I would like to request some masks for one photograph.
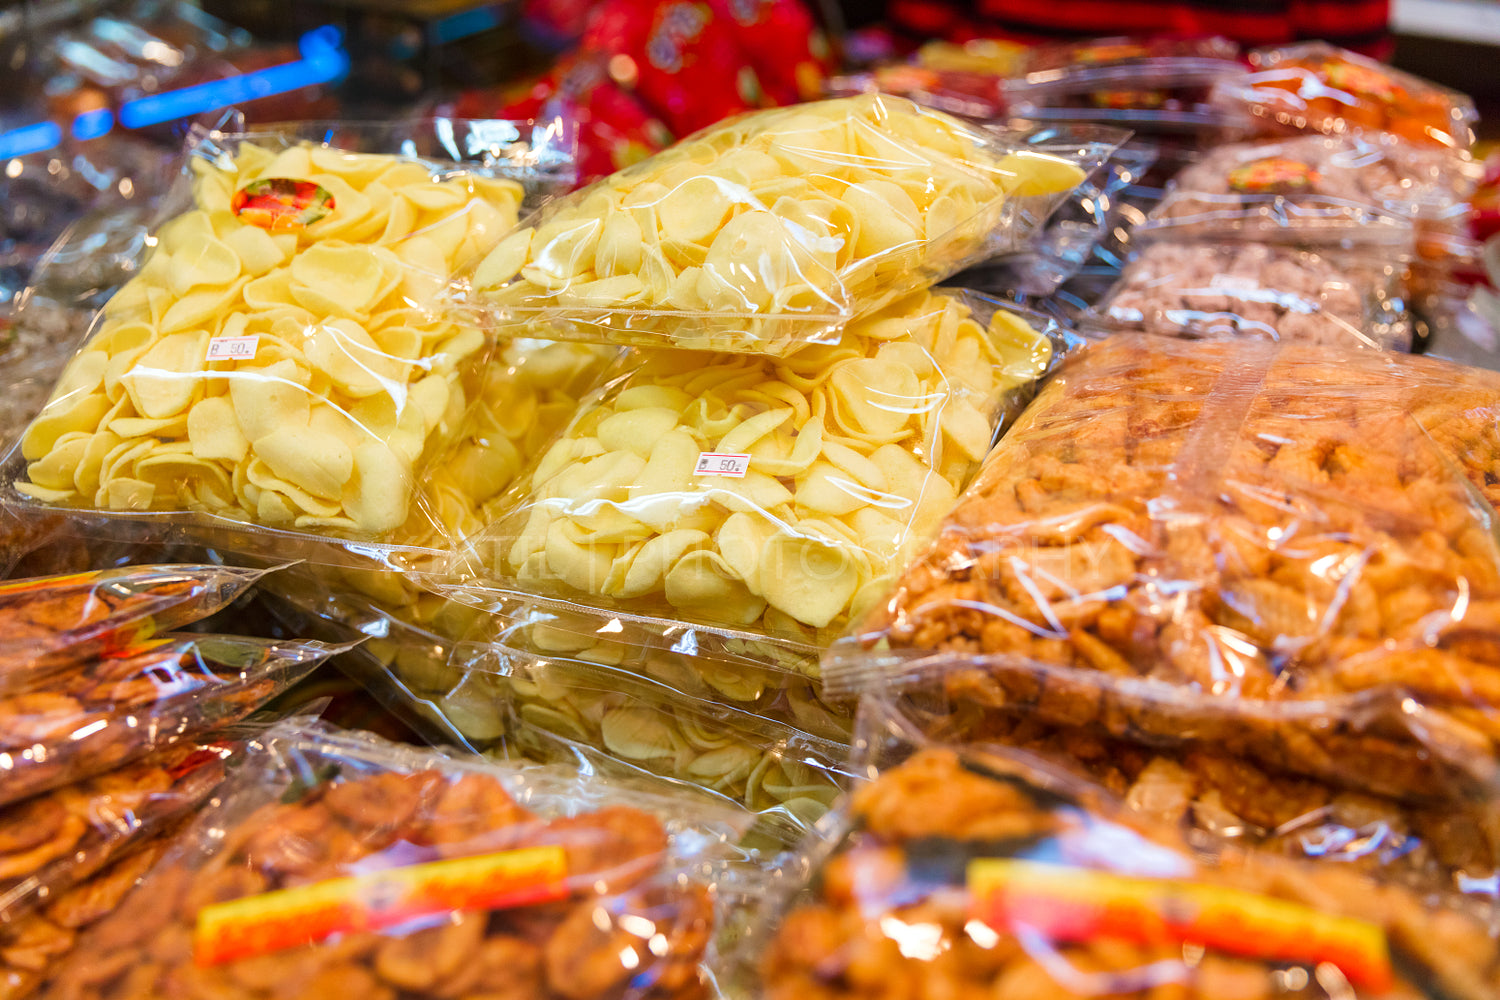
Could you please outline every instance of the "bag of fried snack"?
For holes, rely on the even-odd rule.
[[[0,761],[7,775],[0,785],[0,806],[111,770],[144,755],[243,718],[312,671],[317,664],[346,647],[313,642],[285,642],[229,636],[169,633],[98,655],[48,679],[45,685],[0,695]]]
[[[1248,76],[1220,81],[1211,98],[1217,106],[1246,115],[1263,133],[1283,134],[1307,131],[1341,135],[1370,135],[1387,132],[1407,143],[1450,153],[1466,153],[1474,141],[1472,128],[1479,116],[1470,97],[1326,42],[1315,41],[1259,50],[1251,54],[1252,71]]]
[[[35,992],[73,950],[83,930],[108,916],[164,854],[186,823],[179,821],[146,843],[112,861],[95,874],[54,897],[44,908],[31,911],[0,927],[0,999],[22,1000]]]
[[[890,703],[931,738],[992,743],[1036,754],[1108,789],[1133,815],[1164,826],[1185,829],[1239,846],[1355,871],[1428,894],[1468,899],[1478,907],[1493,907],[1495,878],[1500,872],[1500,804],[1483,792],[1454,799],[1383,796],[1303,774],[1278,770],[1224,748],[1211,738],[1163,743],[1110,735],[1095,727],[1047,722],[1023,711],[964,717],[934,686],[906,691]]]
[[[1173,178],[1161,203],[1152,210],[1140,232],[1174,238],[1212,237],[1315,244],[1359,243],[1410,249],[1413,221],[1440,222],[1462,218],[1464,198],[1473,185],[1451,169],[1441,154],[1396,143],[1340,136],[1308,135],[1222,145],[1208,152]]]
[[[1500,379],[1492,373],[1391,353],[1245,341],[1188,341],[1118,334],[1087,347],[1066,364],[998,446],[927,550],[906,569],[894,591],[824,661],[824,681],[830,697],[932,679],[966,720],[1016,712],[1158,746],[1203,741],[1269,768],[1406,800],[1456,797],[1493,787],[1497,774],[1500,547],[1493,532]]]
[[[1484,1000],[1500,991],[1500,950],[1483,921],[1399,887],[1366,879],[1352,870],[1194,843],[1172,830],[1130,816],[1104,791],[1026,754],[1000,747],[936,745],[912,736],[900,757],[855,791],[828,829],[834,840],[810,847],[813,870],[808,885],[768,921],[744,960],[748,993],[774,1000],[865,998],[917,1000],[931,996],[1127,1000],[1218,1000],[1284,997],[1317,1000]],[[871,740],[895,743],[889,722]]]
[[[43,997],[168,996],[225,990],[241,997],[408,997],[663,998],[703,996],[708,984],[701,965],[711,952],[716,926],[715,875],[737,830],[718,815],[683,816],[671,796],[607,785],[576,773],[538,765],[471,762],[306,723],[274,731],[252,754],[221,795],[115,914],[90,929]]]
[[[684,624],[740,642],[764,663],[813,659],[849,619],[886,591],[893,571],[924,541],[966,483],[999,429],[1069,342],[1056,322],[970,291],[917,291],[849,325],[839,345],[810,345],[786,357],[639,349],[626,356],[610,381],[580,405],[565,430],[517,481],[491,525],[459,546],[446,571],[422,582],[439,594],[490,612],[520,597],[618,618],[623,642],[672,648]]]
[[[218,742],[183,741],[115,770],[0,808],[0,923],[11,923],[81,881],[88,879],[114,860],[192,814],[218,787],[236,745],[227,740]]]
[[[282,557],[300,554],[338,560],[341,539],[372,544],[342,556],[359,564],[393,554],[378,547],[411,520],[434,518],[421,488],[429,462],[453,440],[470,401],[480,392],[491,345],[485,333],[449,307],[449,284],[456,262],[474,256],[515,225],[525,197],[557,188],[571,177],[571,156],[547,124],[439,119],[400,124],[296,125],[240,134],[198,130],[187,141],[180,180],[153,233],[154,249],[134,278],[111,297],[5,470],[5,501],[27,507],[66,508],[95,533],[136,535],[187,527],[203,539]]]
[[[788,723],[725,705],[690,697],[659,683],[605,666],[561,657],[543,658],[496,643],[462,645],[456,654],[473,676],[500,678],[506,696],[508,731],[520,737],[532,729],[580,743],[653,774],[701,786],[763,817],[775,815],[805,831],[824,814],[847,781],[848,740],[817,737]]]
[[[1147,243],[1104,300],[1083,321],[1098,321],[1110,330],[1133,330],[1192,338],[1247,337],[1277,341],[1404,350],[1410,347],[1411,331],[1405,308],[1405,264],[1370,249],[1314,249],[1247,242],[1190,242],[1162,241]]]
[[[1116,144],[1085,136],[1073,145],[1051,146],[1057,132],[990,132],[898,97],[864,95],[745,114],[701,131],[656,155],[552,203],[492,248],[469,275],[476,306],[496,317],[502,328],[530,336],[781,355],[809,343],[837,343],[843,325],[985,257],[1017,246]]]
[[[28,690],[44,683],[53,674],[76,667],[104,654],[128,647],[161,631],[189,624],[221,610],[260,579],[265,571],[206,565],[135,566],[55,576],[29,578],[0,583],[0,692]]]

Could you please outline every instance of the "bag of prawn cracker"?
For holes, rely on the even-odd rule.
[[[153,249],[133,278],[111,296],[3,472],[0,501],[26,513],[66,511],[80,532],[130,540],[183,532],[196,543],[274,558],[304,557],[359,567],[420,558],[413,537],[444,530],[443,499],[426,490],[441,453],[458,440],[469,404],[481,392],[492,357],[490,336],[451,307],[450,283],[456,264],[480,254],[516,224],[522,205],[573,183],[573,154],[559,123],[435,119],[405,123],[295,124],[248,133],[194,132],[184,150],[180,179],[152,233]]]
[[[1071,190],[1108,156],[1118,141],[1057,142],[1053,130],[987,130],[907,100],[883,95],[861,95],[739,115],[687,137],[670,148],[550,203],[499,242],[465,272],[477,306],[511,335],[786,356],[809,344],[838,344],[845,326],[976,262],[1024,243]]]
[[[185,625],[217,613],[259,580],[267,571],[207,565],[135,566],[0,582],[0,693],[33,690],[55,675],[148,638],[160,631]]]
[[[256,744],[219,797],[116,913],[92,928],[42,996],[58,998],[189,996],[217,992],[243,997],[352,997],[666,998],[703,996],[709,987],[702,968],[716,931],[714,870],[724,849],[738,834],[734,821],[704,812],[686,819],[678,802],[637,788],[611,787],[573,771],[532,764],[498,765],[467,761],[305,722],[277,728]]]
[[[1272,1000],[1485,1000],[1500,991],[1500,950],[1484,923],[1457,909],[1444,909],[1403,888],[1371,882],[1349,868],[1307,865],[1255,852],[1207,848],[1128,814],[1104,790],[1015,750],[979,745],[956,747],[927,742],[888,717],[872,728],[871,741],[893,757],[843,805],[830,841],[812,847],[809,883],[773,915],[743,954],[749,993],[770,1000],[924,1000],[933,996],[1129,1000]]]
[[[1211,746],[1270,770],[1404,802],[1484,801],[1499,780],[1500,547],[1493,532],[1499,472],[1493,442],[1500,411],[1500,375],[1395,353],[1249,341],[1190,341],[1121,333],[1072,355],[987,460],[926,551],[918,555],[893,590],[823,661],[825,694],[836,698],[869,691],[932,690],[959,738],[1019,716],[1151,747]]]
[[[53,678],[44,688],[0,695],[0,765],[6,776],[0,784],[0,805],[6,805],[109,771],[142,756],[245,718],[309,673],[323,660],[351,647],[313,642],[285,642],[232,636],[168,634],[117,649],[79,664],[77,669]]]

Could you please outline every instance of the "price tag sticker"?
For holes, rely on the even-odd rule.
[[[1261,287],[1259,281],[1253,277],[1236,275],[1216,274],[1210,280],[1210,288],[1235,291],[1255,291]]]
[[[742,478],[747,474],[751,456],[747,454],[712,453],[704,452],[699,455],[693,475],[704,476],[723,476]]]
[[[208,361],[229,361],[252,360],[255,356],[258,344],[258,334],[234,337],[219,337],[210,339],[206,357]]]

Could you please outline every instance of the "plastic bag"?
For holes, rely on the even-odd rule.
[[[190,815],[213,793],[223,779],[233,743],[182,743],[112,771],[0,809],[0,847],[0,923],[10,924],[100,871],[107,865]]]
[[[1111,38],[1036,47],[1029,52],[1025,74],[1005,82],[1004,93],[1013,113],[1034,120],[1094,121],[1151,130],[1190,130],[1227,125],[1225,114],[1209,105],[1210,90],[1217,81],[1244,76],[1238,44],[1223,38],[1184,40]]]
[[[320,662],[341,648],[315,643],[286,643],[229,636],[167,635],[110,652],[67,674],[52,678],[44,688],[0,697],[0,763],[7,775],[0,792],[0,805],[16,802],[29,796],[108,771],[142,755],[247,716],[274,695],[308,674]]]
[[[57,673],[78,666],[99,655],[117,652],[153,635],[204,618],[225,607],[262,577],[265,571],[202,565],[139,566],[21,580],[0,584],[0,693],[38,689]]]
[[[816,677],[783,659],[772,659],[772,667],[756,656],[756,647],[715,646],[694,636],[690,629],[676,628],[656,642],[639,640],[637,629],[628,628],[608,614],[582,612],[518,602],[512,607],[497,608],[486,621],[494,640],[510,648],[542,658],[565,658],[593,663],[646,678],[691,698],[718,704],[793,727],[823,739],[846,743],[852,728],[852,705],[824,701]]]
[[[291,982],[307,996],[479,996],[499,987],[524,997],[670,998],[700,996],[716,924],[713,882],[742,817],[699,810],[686,819],[674,797],[607,785],[539,765],[484,766],[321,726],[274,732],[227,786],[220,805],[206,813],[120,909],[87,934],[44,996],[112,996],[125,980],[154,996],[231,984],[249,997],[274,996]]]
[[[1167,827],[1184,828],[1238,845],[1323,864],[1336,865],[1410,887],[1425,894],[1467,897],[1475,904],[1493,908],[1500,885],[1500,811],[1489,797],[1407,799],[1373,795],[1303,775],[1270,769],[1207,740],[1169,747],[1108,735],[1093,727],[1043,723],[1023,712],[974,714],[918,689],[899,702],[900,711],[933,738],[994,743],[1043,756],[1107,788],[1135,815]]]
[[[1374,253],[1336,250],[1318,251],[1254,243],[1158,243],[1147,244],[1140,256],[1125,269],[1120,281],[1094,315],[1112,328],[1191,337],[1239,336],[1293,342],[1403,350],[1409,348],[1411,332],[1402,296],[1405,266]]]
[[[1409,242],[1413,216],[1444,218],[1460,210],[1461,200],[1451,188],[1442,156],[1393,143],[1375,144],[1359,139],[1312,135],[1286,139],[1226,145],[1210,151],[1174,179],[1163,201],[1151,214],[1142,232],[1306,242],[1347,241],[1387,244]]]
[[[436,592],[489,610],[514,595],[530,595],[672,623],[696,622],[743,639],[769,635],[815,649],[835,637],[845,621],[885,591],[891,573],[946,512],[989,446],[1007,406],[1024,397],[1064,344],[1056,324],[1034,326],[1002,304],[967,292],[916,292],[849,326],[840,345],[808,347],[788,358],[669,351],[639,352],[623,360],[620,374],[579,407],[568,427],[516,486],[495,523],[463,545],[448,572],[424,582]]]
[[[42,910],[28,913],[11,923],[0,927],[0,994],[8,1000],[24,1000],[46,981],[71,952],[83,930],[110,915],[170,847],[174,835],[184,824],[180,821],[139,848],[113,861],[88,879],[60,894]]]
[[[1162,746],[1205,741],[1269,767],[1391,797],[1457,797],[1498,780],[1496,694],[1487,687],[1497,639],[1492,602],[1500,593],[1500,546],[1493,534],[1494,434],[1500,391],[1495,375],[1390,353],[1231,341],[1200,342],[1122,334],[1089,346],[1058,374],[994,452],[929,549],[906,570],[895,591],[823,665],[829,697],[931,678],[970,711],[1032,711],[1039,721],[1079,726]]]
[[[871,95],[744,115],[690,137],[664,152],[553,203],[492,249],[471,274],[477,301],[493,310],[505,329],[556,339],[587,339],[784,355],[807,343],[836,343],[845,324],[1023,238],[1107,151],[1090,139],[1067,153],[1032,148],[1038,134],[985,132],[902,99]]]
[[[1227,999],[1231,997],[1297,997],[1309,1000],[1369,1000],[1407,998],[1482,1000],[1500,989],[1496,946],[1484,922],[1394,886],[1369,881],[1348,870],[1185,842],[1180,834],[1123,813],[1107,794],[1030,756],[999,748],[934,746],[911,736],[901,760],[855,793],[843,811],[834,842],[813,852],[811,884],[767,927],[748,971],[768,999],[961,996]]]
[[[437,120],[405,126],[299,126],[256,134],[197,133],[188,144],[186,181],[156,234],[157,248],[137,276],[107,302],[101,320],[10,460],[10,503],[82,508],[121,531],[188,525],[251,536],[277,530],[277,547],[310,546],[325,536],[381,541],[422,510],[414,501],[426,463],[452,439],[488,352],[484,333],[455,319],[445,301],[452,260],[471,256],[513,225],[525,188],[509,176],[531,180],[533,190],[558,182],[571,167],[565,154],[544,144],[550,131],[539,125],[529,137],[514,123]]]
[[[1473,142],[1472,126],[1479,118],[1471,98],[1326,42],[1307,42],[1294,45],[1257,51],[1250,56],[1254,72],[1239,80],[1225,80],[1212,95],[1215,103],[1227,109],[1248,113],[1262,130],[1274,133],[1309,131],[1355,135],[1386,131],[1418,145],[1453,151],[1466,151]]]
[[[533,729],[593,747],[650,773],[696,784],[760,814],[775,814],[805,830],[821,817],[847,782],[847,744],[815,737],[792,727],[728,707],[687,697],[654,682],[595,664],[563,658],[542,658],[492,643],[460,647],[458,656],[472,671],[504,678],[513,730],[520,739]]]

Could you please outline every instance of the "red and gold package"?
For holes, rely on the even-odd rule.
[[[767,105],[758,75],[737,40],[731,20],[716,12],[708,3],[689,0],[609,0],[598,8],[580,46],[585,53],[608,53],[608,76],[652,108],[675,134],[686,135],[738,113]]]
[[[610,79],[602,60],[567,56],[554,69],[522,91],[472,91],[459,98],[454,107],[455,117],[469,118],[542,119],[561,115],[565,120],[575,122],[578,130],[578,183],[582,185],[640,161],[665,148],[674,140],[671,132],[637,98]]]
[[[734,27],[741,48],[749,57],[768,98],[779,104],[791,104],[816,99],[822,95],[823,83],[833,63],[827,38],[802,0],[709,0],[715,14]]]

